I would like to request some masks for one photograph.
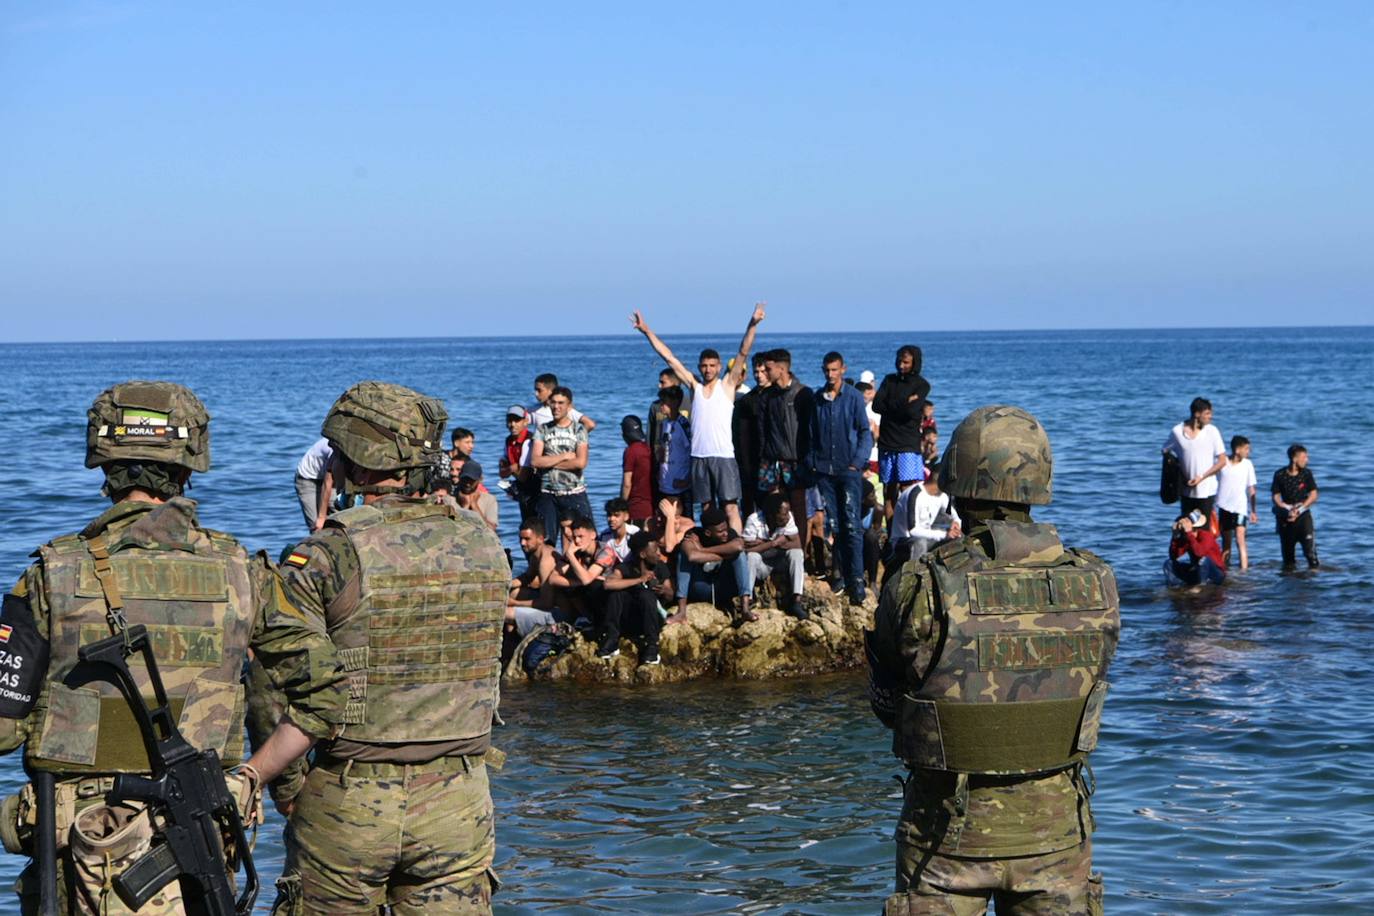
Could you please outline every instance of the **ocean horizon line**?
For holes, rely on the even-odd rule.
[[[623,332],[607,333],[508,334],[478,334],[458,336],[427,336],[423,337],[396,335],[311,337],[162,338],[155,337],[52,340],[28,340],[0,341],[0,346],[61,346],[87,344],[104,345],[139,343],[221,344],[258,343],[336,343],[358,341],[386,342],[501,341],[523,340],[544,341],[573,339],[588,340],[627,337],[635,332],[631,329]],[[953,329],[847,330],[838,329],[799,331],[777,330],[768,333],[798,337],[828,337],[838,335],[918,335],[930,337],[952,337],[975,334],[1020,334],[1049,336],[1068,332],[1137,334],[1142,333],[1164,333],[1193,334],[1213,332],[1263,331],[1267,330],[1306,331],[1367,330],[1374,327],[1374,323],[1320,325],[1286,324],[1181,327],[1171,326],[1019,328]],[[685,339],[723,335],[738,334],[738,327],[734,329],[660,333],[664,339]]]

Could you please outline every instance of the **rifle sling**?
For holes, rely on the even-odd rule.
[[[122,635],[128,643],[127,624],[123,614],[124,601],[118,587],[117,579],[111,562],[105,533],[102,532],[84,541],[93,559],[94,571],[99,582],[107,608],[107,619],[112,635]]]

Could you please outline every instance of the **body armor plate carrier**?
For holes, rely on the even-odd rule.
[[[356,610],[331,633],[350,681],[350,698],[343,718],[349,740],[373,743],[453,740],[479,737],[489,732],[497,698],[501,636],[509,569],[497,538],[483,525],[444,506],[406,501],[354,508],[332,516],[326,524],[343,528],[357,553],[361,569],[361,596]]]
[[[62,772],[148,772],[149,762],[130,708],[112,684],[93,684],[71,689],[62,682],[78,661],[78,647],[110,637],[107,598],[99,575],[112,576],[127,624],[146,624],[180,730],[195,748],[215,750],[228,765],[242,759],[243,691],[239,677],[250,640],[254,609],[247,554],[233,537],[184,524],[186,543],[142,542],[130,532],[112,543],[71,535],[57,539],[38,550],[44,569],[50,610],[51,656],[34,738],[28,744],[28,762],[38,769]],[[177,498],[153,512],[194,514],[194,504]],[[146,697],[151,691],[143,666],[134,664],[135,678]],[[109,565],[101,565],[95,554],[107,552]]]
[[[1088,552],[1063,547],[1052,525],[989,522],[993,557],[985,552],[976,536],[944,545],[921,559],[919,602],[930,602],[927,608],[914,608],[908,619],[931,615],[936,651],[928,668],[898,701],[893,751],[911,767],[975,774],[1030,774],[1062,770],[1084,759],[1094,747],[1108,684],[1104,678],[1118,639],[1120,620],[1115,578],[1108,564]]]

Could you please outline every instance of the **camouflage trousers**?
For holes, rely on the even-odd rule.
[[[491,911],[490,898],[497,882],[492,867],[495,848],[494,815],[485,763],[477,757],[453,757],[419,765],[336,762],[310,770],[288,824],[286,873],[278,883],[279,896],[273,914],[321,916],[373,916],[383,904],[398,916],[417,914],[485,914]]]
[[[994,859],[972,859],[951,857],[899,843],[897,857],[897,892],[887,899],[884,912],[886,916],[979,916],[986,913],[989,900],[995,900],[997,916],[1099,916],[1103,911],[1101,874],[1091,872],[1091,840],[1086,840],[1079,846],[1050,854]]]

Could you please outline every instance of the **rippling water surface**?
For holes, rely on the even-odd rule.
[[[1112,913],[1356,912],[1374,910],[1374,684],[1369,657],[1374,640],[1368,444],[1374,437],[1374,330],[1353,329],[760,336],[760,346],[790,346],[802,380],[817,384],[822,352],[841,349],[852,370],[886,371],[898,343],[921,344],[942,433],[981,403],[1012,402],[1036,412],[1051,435],[1056,457],[1055,502],[1037,515],[1058,525],[1067,542],[1093,548],[1116,565],[1125,621],[1096,769],[1096,862],[1106,874]],[[494,781],[498,818],[499,911],[873,913],[891,884],[891,831],[900,803],[887,734],[870,716],[857,673],[790,682],[709,682],[642,690],[544,687],[506,691],[499,742],[511,759]],[[477,430],[477,458],[494,471],[507,404],[529,401],[533,375],[551,369],[575,390],[577,407],[598,419],[589,474],[595,506],[611,496],[619,481],[619,417],[646,409],[659,367],[640,337],[608,338],[30,345],[0,345],[0,478],[8,497],[0,531],[0,577],[11,582],[43,540],[78,528],[101,510],[98,473],[82,468],[85,407],[99,390],[126,377],[172,378],[194,387],[213,413],[213,471],[196,482],[204,522],[273,552],[303,532],[292,489],[292,471],[336,394],[362,377],[395,380],[447,399],[453,423]],[[1262,492],[1291,440],[1307,444],[1322,493],[1315,515],[1324,568],[1316,577],[1280,577],[1277,540],[1265,512],[1251,532],[1252,569],[1212,595],[1171,595],[1159,574],[1171,513],[1157,502],[1158,446],[1197,393],[1212,398],[1221,433],[1250,436]],[[273,876],[280,867],[280,821],[273,819],[260,838],[261,868]],[[681,355],[736,342],[731,334],[672,340]],[[23,775],[14,757],[0,761],[0,790],[13,792]],[[3,855],[0,877],[7,884],[23,863]],[[514,547],[513,514],[506,506],[502,535]]]

